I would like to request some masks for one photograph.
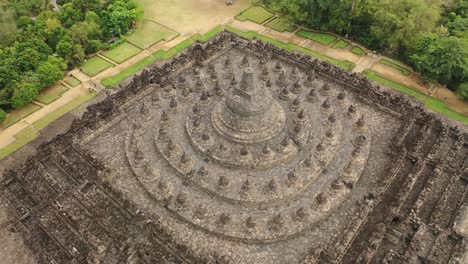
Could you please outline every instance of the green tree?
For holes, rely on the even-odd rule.
[[[10,45],[14,42],[16,34],[17,29],[16,24],[14,17],[14,13],[12,9],[8,9],[4,10],[0,7],[0,47],[5,47]]]
[[[9,86],[11,82],[18,80],[19,80],[19,75],[18,71],[16,67],[16,60],[14,56],[14,49],[12,48],[7,48],[3,50],[0,50],[0,90],[4,88]]]
[[[16,109],[21,107],[28,103],[37,96],[40,89],[40,81],[38,77],[33,73],[29,73],[24,76],[14,91],[11,100],[11,106]]]
[[[34,23],[34,20],[27,16],[22,16],[18,18],[16,22],[18,28],[21,29],[26,29],[26,28]]]
[[[59,18],[62,23],[64,27],[68,28],[70,27],[77,22],[83,21],[85,17],[85,14],[80,11],[81,10],[76,9],[72,3],[67,3],[62,6],[61,11],[59,14]]]
[[[52,54],[52,50],[50,48],[45,42],[39,39],[35,38],[30,38],[28,41],[18,42],[15,47],[17,63],[20,70],[24,72],[34,70],[39,64],[41,62],[46,60],[48,56]]]
[[[456,91],[458,96],[463,99],[466,100],[468,100],[468,82],[464,82],[466,83],[463,83],[458,86]]]
[[[70,37],[68,36],[64,36],[58,43],[56,46],[56,53],[63,58],[68,62],[69,62],[73,61],[71,60],[73,51],[73,45]]]
[[[447,26],[451,35],[457,36],[459,37],[468,38],[468,17],[462,17],[458,15],[457,14],[453,20],[448,22]]]
[[[116,0],[105,9],[101,14],[101,24],[104,33],[108,36],[120,36],[128,32],[131,28],[133,24],[141,14],[141,12],[136,4],[132,1],[128,1]]]
[[[468,77],[468,40],[455,37],[443,37],[429,36],[420,40],[416,46],[415,53],[410,57],[416,70],[420,71],[427,80],[438,80],[452,88],[456,87],[459,84],[467,81]]]
[[[69,29],[69,36],[71,37],[73,44],[79,44],[82,46],[87,50],[88,50],[89,41],[92,40],[99,40],[101,37],[101,30],[99,25],[92,22],[91,23],[85,22],[79,22],[75,24]],[[97,43],[93,43],[94,45]]]
[[[7,116],[7,114],[4,110],[0,108],[0,122],[5,120]]]
[[[73,4],[74,7],[79,10],[84,14],[85,14],[89,11],[95,11],[101,9],[102,5],[100,0],[71,0],[70,3]]]
[[[36,71],[38,78],[40,82],[41,89],[48,87],[55,83],[57,81],[63,78],[64,74],[62,70],[59,66],[48,61],[41,63],[38,67]]]
[[[384,0],[376,2],[373,8],[373,22],[371,27],[371,31],[374,36],[381,41],[381,46],[387,47],[401,55],[410,50],[416,41],[424,35],[433,31],[440,16],[440,7],[441,3],[437,0]]]

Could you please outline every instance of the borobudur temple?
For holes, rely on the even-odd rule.
[[[68,132],[41,146],[36,156],[6,173],[0,189],[8,211],[8,230],[20,235],[39,263],[400,263],[463,263],[468,233],[467,160],[468,149],[466,127],[458,127],[444,118],[424,110],[421,105],[402,94],[373,84],[365,78],[297,52],[289,52],[258,40],[248,40],[228,32],[223,32],[206,43],[199,42],[166,62],[158,62],[119,86],[103,101],[92,105],[80,120],[75,120]]]

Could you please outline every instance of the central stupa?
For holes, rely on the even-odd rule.
[[[285,112],[279,102],[274,99],[269,91],[264,87],[266,83],[257,83],[255,79],[253,68],[248,67],[244,71],[242,78],[238,86],[231,87],[225,99],[217,105],[212,113],[212,122],[213,126],[219,134],[234,142],[252,144],[264,142],[278,135],[285,126],[286,122],[286,117]]]

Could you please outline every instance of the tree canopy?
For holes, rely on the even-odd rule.
[[[439,81],[456,91],[463,98],[467,98],[463,88],[456,88],[467,81],[467,64],[468,12],[468,0],[453,0],[449,1],[435,0],[293,0],[264,0],[263,2],[271,9],[281,12],[297,23],[321,30],[333,31],[339,34],[346,35],[368,47],[396,57],[410,64],[423,74],[426,80]]]
[[[85,59],[86,55],[94,53],[105,47],[108,39],[121,36],[130,30],[141,15],[141,11],[132,0],[110,0],[106,1],[94,0],[59,0],[60,12],[49,10],[49,6],[41,0],[0,0],[0,118],[5,109],[7,110],[20,107],[31,101],[44,88],[52,85],[58,80],[63,79],[64,71],[79,64]]]

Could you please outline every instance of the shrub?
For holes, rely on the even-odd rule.
[[[4,121],[5,120],[7,115],[5,111],[2,109],[0,109],[0,122]]]
[[[467,82],[460,84],[457,88],[457,95],[461,98],[465,100],[468,100],[468,82]]]

